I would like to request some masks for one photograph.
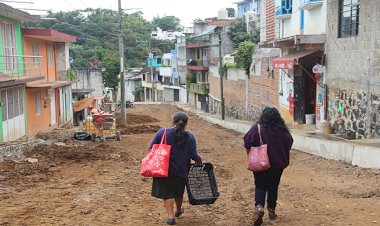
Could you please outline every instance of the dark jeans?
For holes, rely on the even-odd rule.
[[[260,205],[265,206],[265,200],[267,194],[267,200],[268,208],[275,208],[278,194],[278,188],[283,170],[281,169],[273,169],[271,168],[267,170],[262,172],[254,173],[255,183],[255,206]]]

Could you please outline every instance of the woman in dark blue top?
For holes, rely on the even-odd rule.
[[[194,160],[198,164],[202,164],[202,159],[198,154],[196,148],[196,140],[192,133],[185,131],[188,121],[188,117],[186,113],[182,112],[177,112],[173,118],[173,128],[166,128],[166,136],[167,144],[171,146],[169,169],[169,176],[166,178],[153,178],[152,191],[152,196],[164,200],[164,205],[168,215],[167,224],[171,225],[175,224],[175,217],[179,217],[184,211],[182,206],[183,196],[190,166],[191,160]],[[150,149],[154,144],[159,144],[163,135],[165,129],[163,128],[157,132],[150,145]],[[174,214],[174,202],[176,206],[176,211]]]

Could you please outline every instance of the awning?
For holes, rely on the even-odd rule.
[[[64,86],[67,86],[72,84],[76,82],[74,81],[54,81],[56,82],[47,83],[31,84],[27,84],[26,88],[56,88]]]
[[[272,61],[272,63],[273,69],[294,70],[294,65],[298,64],[298,60],[301,58],[306,57],[321,57],[322,55],[322,51],[320,50],[311,50],[307,51],[301,51],[293,53],[283,57],[274,58]]]
[[[75,112],[81,111],[82,110],[92,105],[93,101],[94,101],[94,97],[89,97],[91,98],[87,98],[76,102],[72,104],[73,110]]]

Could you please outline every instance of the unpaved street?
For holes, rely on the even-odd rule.
[[[128,121],[131,125],[124,131],[121,143],[111,140],[104,143],[81,142],[66,138],[58,134],[54,138],[66,145],[40,146],[33,151],[26,153],[27,157],[38,158],[38,162],[33,164],[25,162],[7,161],[0,163],[0,225],[161,225],[165,225],[166,215],[161,201],[150,197],[151,180],[139,176],[139,162],[144,156],[155,131],[161,126],[170,126],[171,117],[177,108],[170,105],[139,105],[132,109],[128,109]],[[265,214],[265,225],[380,225],[380,177],[378,171],[353,167],[339,162],[329,161],[296,151],[291,152],[291,165],[285,171],[281,183],[277,210],[279,217],[276,221],[269,222]],[[242,146],[242,134],[216,126],[201,120],[191,113],[188,129],[195,134],[199,151],[205,162],[213,162],[219,190],[221,195],[215,204],[207,206],[191,206],[185,202],[186,212],[177,220],[177,225],[216,225],[247,226],[251,224],[253,206],[253,176],[246,168],[245,152]]]

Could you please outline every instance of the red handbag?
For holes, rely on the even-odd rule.
[[[145,157],[142,161],[141,163],[141,167],[140,174],[145,177],[166,177],[168,176],[171,145],[167,145],[166,142],[166,130],[165,128],[160,144],[154,144]]]
[[[251,148],[248,155],[248,170],[255,172],[259,172],[264,171],[270,168],[270,164],[269,159],[267,152],[267,144],[263,144],[263,142],[261,136],[260,125],[258,125],[258,129],[260,140],[260,146],[258,147],[251,147]]]

